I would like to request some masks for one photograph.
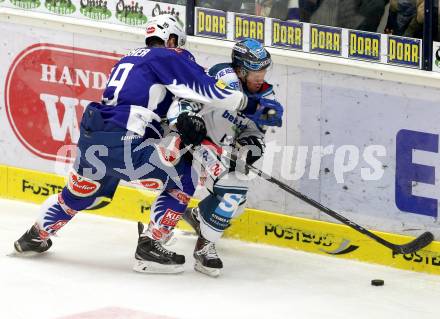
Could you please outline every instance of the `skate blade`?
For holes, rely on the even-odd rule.
[[[42,254],[34,251],[21,251],[18,247],[17,249],[18,243],[16,242],[14,242],[14,247],[12,251],[5,256],[14,257],[30,257],[38,255]]]
[[[33,257],[41,255],[45,253],[45,252],[40,253],[38,252],[31,251],[21,252],[18,251],[14,248],[11,252],[6,255],[6,256],[11,257]]]
[[[142,273],[168,274],[174,274],[181,273],[185,270],[183,265],[165,265],[154,262],[139,260],[135,260],[135,262],[133,268],[134,271]]]
[[[194,267],[195,270],[211,277],[218,277],[221,273],[221,269],[217,268],[211,268],[203,266],[199,261],[196,261]]]

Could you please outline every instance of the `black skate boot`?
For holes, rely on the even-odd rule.
[[[194,229],[197,235],[200,235],[200,221],[198,215],[199,217],[199,208],[197,207],[193,207],[195,208],[187,208],[184,213],[183,215],[183,219]]]
[[[33,255],[47,251],[52,245],[52,241],[48,238],[46,239],[42,239],[39,233],[38,227],[34,224],[30,229],[23,234],[18,240],[14,242],[14,246],[16,254],[23,255]]]
[[[134,271],[148,273],[179,273],[184,271],[185,256],[168,250],[163,247],[161,242],[153,239],[143,234],[144,226],[142,223],[138,222],[138,230],[139,236],[138,243],[135,255],[136,260],[133,269]]]
[[[210,276],[215,277],[219,276],[222,268],[223,268],[223,264],[216,251],[215,243],[210,241],[199,235],[195,248],[193,255],[195,259],[195,270]]]

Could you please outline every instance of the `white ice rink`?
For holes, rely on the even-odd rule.
[[[192,252],[195,241],[194,236],[180,234],[173,249],[187,256],[186,272],[178,275],[152,275],[135,273],[131,269],[137,238],[136,223],[80,214],[60,232],[49,253],[32,258],[12,257],[6,256],[12,251],[13,243],[34,221],[38,213],[38,206],[0,199],[0,319],[50,319],[59,318],[82,319],[87,318],[100,319],[115,318],[119,319],[200,318],[303,318],[307,319],[320,318],[381,318],[404,319],[440,318],[440,277],[355,262],[284,249],[223,239],[218,246],[225,265],[223,273],[219,278],[209,278],[193,270]],[[385,279],[385,286],[375,287],[370,285],[370,281],[375,278]]]

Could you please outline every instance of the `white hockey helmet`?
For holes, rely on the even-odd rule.
[[[145,41],[152,37],[157,37],[163,40],[166,44],[170,36],[174,34],[177,38],[177,47],[181,47],[185,44],[186,40],[186,34],[182,25],[178,21],[176,17],[170,14],[163,14],[155,17],[148,21],[146,26]]]

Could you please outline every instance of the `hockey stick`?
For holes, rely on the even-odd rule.
[[[431,232],[425,232],[410,242],[402,245],[394,244],[375,234],[331,209],[297,191],[291,187],[257,168],[251,164],[247,164],[237,158],[234,154],[230,154],[221,148],[209,141],[204,141],[202,144],[209,147],[213,147],[215,149],[216,153],[226,158],[232,163],[240,163],[241,167],[245,167],[256,174],[269,182],[274,184],[288,193],[296,197],[332,217],[355,230],[369,237],[384,246],[390,249],[397,254],[408,254],[413,253],[427,246],[435,239]]]

